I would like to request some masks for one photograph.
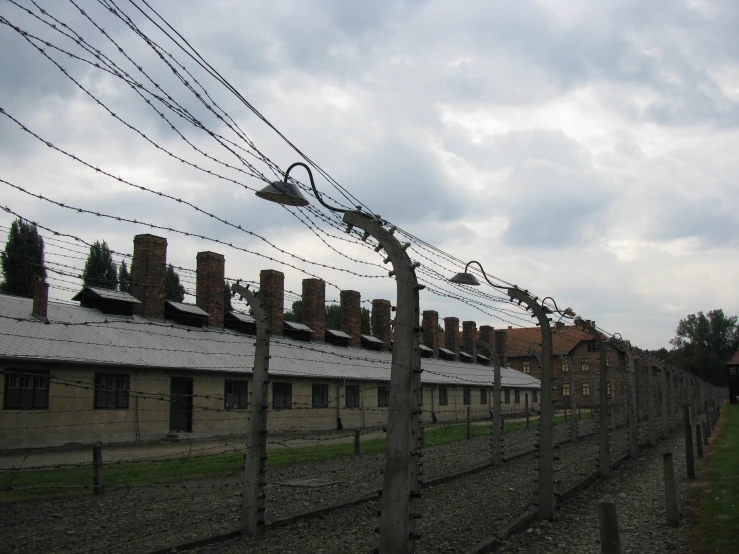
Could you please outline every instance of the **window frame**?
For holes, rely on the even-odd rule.
[[[249,403],[248,380],[242,379],[224,379],[224,409],[231,411],[248,409]],[[233,402],[229,403],[229,396],[232,401],[235,394],[238,398],[237,406],[233,406]],[[239,389],[243,387],[246,390],[240,391],[236,394],[233,391],[234,386]],[[233,389],[229,394],[229,385]]]
[[[530,369],[531,371],[530,365],[530,361],[526,360],[524,361],[522,361],[522,372],[526,374],[530,374]]]
[[[390,391],[389,386],[378,386],[378,407],[385,408],[389,407],[390,395]]]
[[[274,410],[279,410],[292,409],[292,382],[273,382],[272,387],[272,404]]]
[[[521,393],[520,389],[515,389],[514,392],[514,404],[520,404],[521,402],[520,391]]]
[[[570,370],[570,364],[566,361],[562,361],[561,367],[561,371],[564,372],[569,372]]]
[[[538,390],[534,389],[533,392],[532,399],[532,403],[534,404],[538,403]]]
[[[612,389],[611,382],[609,381],[607,381],[607,399],[611,399],[612,397]]]
[[[504,403],[506,404],[510,404],[510,389],[504,389]]]
[[[588,382],[583,382],[581,388],[581,393],[582,397],[590,397],[591,393],[590,388],[590,383]]]
[[[95,373],[94,378],[94,391],[93,406],[94,410],[129,410],[130,374]],[[106,386],[110,386],[112,390],[106,390],[101,387],[101,381],[107,381]],[[125,389],[121,388],[121,383],[125,383]],[[101,394],[105,394],[104,398]]]
[[[442,406],[447,406],[448,404],[448,391],[447,387],[439,387],[438,392],[439,390],[439,405]]]
[[[329,407],[329,385],[324,383],[313,383],[312,386],[312,409],[325,409]]]
[[[570,383],[562,383],[562,396],[571,396]]]
[[[480,404],[483,405],[487,405],[488,403],[488,393],[487,389],[481,387],[480,392]]]
[[[345,385],[345,409],[356,409],[360,408],[360,389],[359,385],[354,384],[350,385]]]
[[[590,363],[589,365],[590,359],[587,357],[582,357],[581,360],[581,371],[584,372],[589,372],[590,370]]]
[[[463,387],[463,405],[467,406],[471,405],[471,388],[469,387]]]
[[[49,403],[50,375],[49,371],[36,370],[5,370],[4,398],[3,405],[4,410],[49,410]],[[17,381],[17,386],[11,387],[13,376]],[[24,379],[27,379],[30,387],[24,386]],[[12,405],[13,395],[17,400],[16,405]],[[17,394],[10,393],[11,390],[18,390]],[[21,392],[31,390],[30,394]]]

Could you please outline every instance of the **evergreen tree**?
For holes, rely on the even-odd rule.
[[[4,280],[0,285],[0,291],[7,293],[29,297],[33,297],[33,287],[35,283],[46,279],[46,272],[44,266],[44,246],[43,239],[39,236],[35,224],[22,221],[19,217],[11,225],[4,251],[0,255],[0,264]]]
[[[116,267],[109,248],[105,241],[101,242],[97,241],[91,246],[82,276],[84,285],[87,286],[117,290],[118,282]]]
[[[118,276],[119,290],[123,292],[132,293],[132,283],[131,276],[128,270],[125,260],[123,260],[120,265],[118,271]]]
[[[224,315],[233,310],[231,289],[229,283],[226,281],[224,281]]]
[[[292,303],[292,307],[291,311],[288,311],[283,314],[283,320],[298,323],[302,323],[302,316],[303,304],[301,299]]]
[[[339,304],[331,304],[326,306],[326,317],[325,321],[327,329],[340,330],[341,326],[341,308]]]
[[[361,309],[361,331],[360,329],[361,334],[370,335],[371,333],[371,313],[369,309],[363,306]]]
[[[185,295],[185,287],[180,283],[180,279],[172,264],[169,264],[167,268],[165,286],[165,296],[166,300],[177,302],[183,302]]]

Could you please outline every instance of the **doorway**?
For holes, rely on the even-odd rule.
[[[172,378],[170,390],[170,432],[192,432],[192,418],[193,404],[192,400],[193,390],[193,379],[189,378]]]

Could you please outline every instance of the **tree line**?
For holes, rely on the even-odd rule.
[[[674,338],[670,340],[671,347],[648,351],[651,355],[680,367],[717,386],[724,386],[728,383],[725,364],[739,348],[739,328],[737,316],[727,316],[721,308],[705,313],[701,311],[687,316],[679,321]],[[32,298],[34,283],[45,281],[47,277],[44,261],[44,242],[34,224],[18,219],[11,224],[4,250],[0,255],[0,267],[3,279],[0,283],[0,292]],[[82,275],[83,285],[132,293],[131,275],[124,259],[117,266],[106,241],[96,241],[91,245]],[[169,263],[166,273],[165,299],[179,303],[184,300],[186,291],[175,268]],[[340,307],[334,304],[326,306],[326,328],[331,329],[340,329]],[[302,301],[296,301],[284,315],[286,321],[302,322]],[[366,335],[371,333],[370,311],[363,307],[361,311],[361,332]],[[232,309],[230,287],[226,281],[224,288],[224,305],[226,313]]]

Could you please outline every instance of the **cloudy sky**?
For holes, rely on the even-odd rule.
[[[666,347],[680,317],[717,308],[739,314],[739,186],[739,4],[730,0],[506,1],[179,1],[149,0],[153,7],[270,123],[375,213],[461,260],[479,259],[491,274],[549,297],[646,348]],[[257,281],[260,268],[284,270],[287,290],[301,291],[301,279],[312,273],[328,280],[327,299],[338,298],[338,289],[359,289],[364,300],[395,297],[395,285],[375,254],[313,216],[317,228],[307,228],[308,213],[263,202],[252,193],[264,184],[247,172],[246,160],[267,178],[274,178],[263,155],[283,169],[300,156],[237,98],[201,68],[137,10],[138,1],[37,1],[47,14],[26,0],[0,6],[0,159],[0,179],[66,204],[215,238],[235,247],[75,212],[43,202],[0,182],[0,205],[52,229],[91,241],[105,239],[116,251],[131,253],[133,234],[152,231],[169,239],[168,261],[194,270],[196,252],[207,249],[225,253],[227,276]],[[108,4],[188,69],[188,86],[197,81],[246,135],[240,135],[204,107],[143,39],[101,4]],[[451,298],[423,291],[420,308],[499,327],[527,321]],[[162,91],[211,131],[233,142],[223,144],[156,100],[149,106],[128,83],[69,54],[94,62],[96,49],[152,92]],[[178,197],[269,240],[272,245],[176,202],[134,188],[83,165],[80,160],[131,183]],[[47,243],[47,261],[82,268],[85,247]],[[413,245],[410,257],[441,273],[459,269],[452,263]],[[52,296],[67,300],[78,285],[76,278],[55,273]],[[27,133],[9,115],[50,144],[79,158],[75,160]],[[332,185],[317,175],[317,187],[340,199]],[[1,235],[15,216],[1,213]]]

